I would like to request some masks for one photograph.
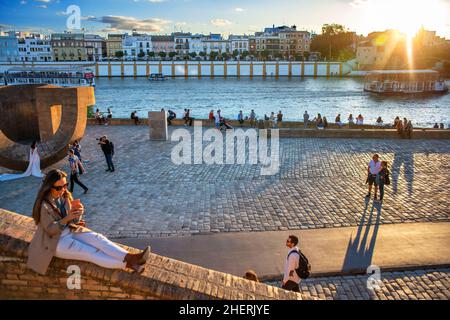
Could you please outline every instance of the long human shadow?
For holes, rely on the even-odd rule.
[[[395,195],[398,191],[398,180],[400,175],[400,171],[402,164],[404,167],[404,175],[407,185],[408,193],[411,197],[413,192],[414,172],[414,155],[412,151],[407,150],[400,152],[395,152],[393,161],[391,169],[392,177],[392,190]]]
[[[342,268],[342,272],[357,272],[366,271],[369,266],[371,265],[380,224],[382,205],[381,203],[373,203],[369,213],[368,212],[369,204],[369,200],[366,200],[365,206],[359,226],[355,237],[353,239],[353,233],[349,241]],[[366,222],[366,215],[369,215]]]

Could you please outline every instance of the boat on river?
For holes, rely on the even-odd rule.
[[[449,90],[447,83],[440,77],[439,72],[432,70],[377,70],[368,72],[365,78],[364,91],[380,95],[413,95],[417,94],[421,95],[432,94],[446,94]]]
[[[161,73],[154,73],[149,76],[148,80],[153,81],[163,81],[167,80],[166,76]]]

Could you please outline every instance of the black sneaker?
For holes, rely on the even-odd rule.
[[[112,169],[109,169],[105,170],[105,172],[110,172],[111,170]]]
[[[371,194],[369,192],[366,196],[366,198],[370,198]]]
[[[89,190],[90,189],[86,189],[84,192],[84,194],[87,194]]]

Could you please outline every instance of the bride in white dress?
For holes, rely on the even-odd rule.
[[[37,147],[37,143],[36,141],[31,145],[30,152],[30,161],[29,165],[27,169],[24,173],[20,174],[6,174],[0,175],[0,181],[6,181],[24,178],[25,177],[34,176],[39,178],[43,178],[44,176],[45,175],[41,172],[40,165],[40,158]]]

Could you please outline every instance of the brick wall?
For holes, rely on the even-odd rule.
[[[58,259],[54,258],[50,266],[46,276],[40,276],[26,267],[28,245],[34,235],[35,225],[31,218],[0,209],[0,299],[130,299],[187,300],[191,299],[200,300],[218,299],[229,300],[259,300],[282,299],[311,300],[311,297],[287,291],[260,283],[255,283],[238,277],[170,259],[159,255],[152,254],[146,266],[146,270],[141,276],[127,271],[105,269],[89,263]],[[71,265],[78,265],[81,270],[81,290],[68,290],[67,285],[67,268]],[[131,251],[137,250],[122,246]]]

